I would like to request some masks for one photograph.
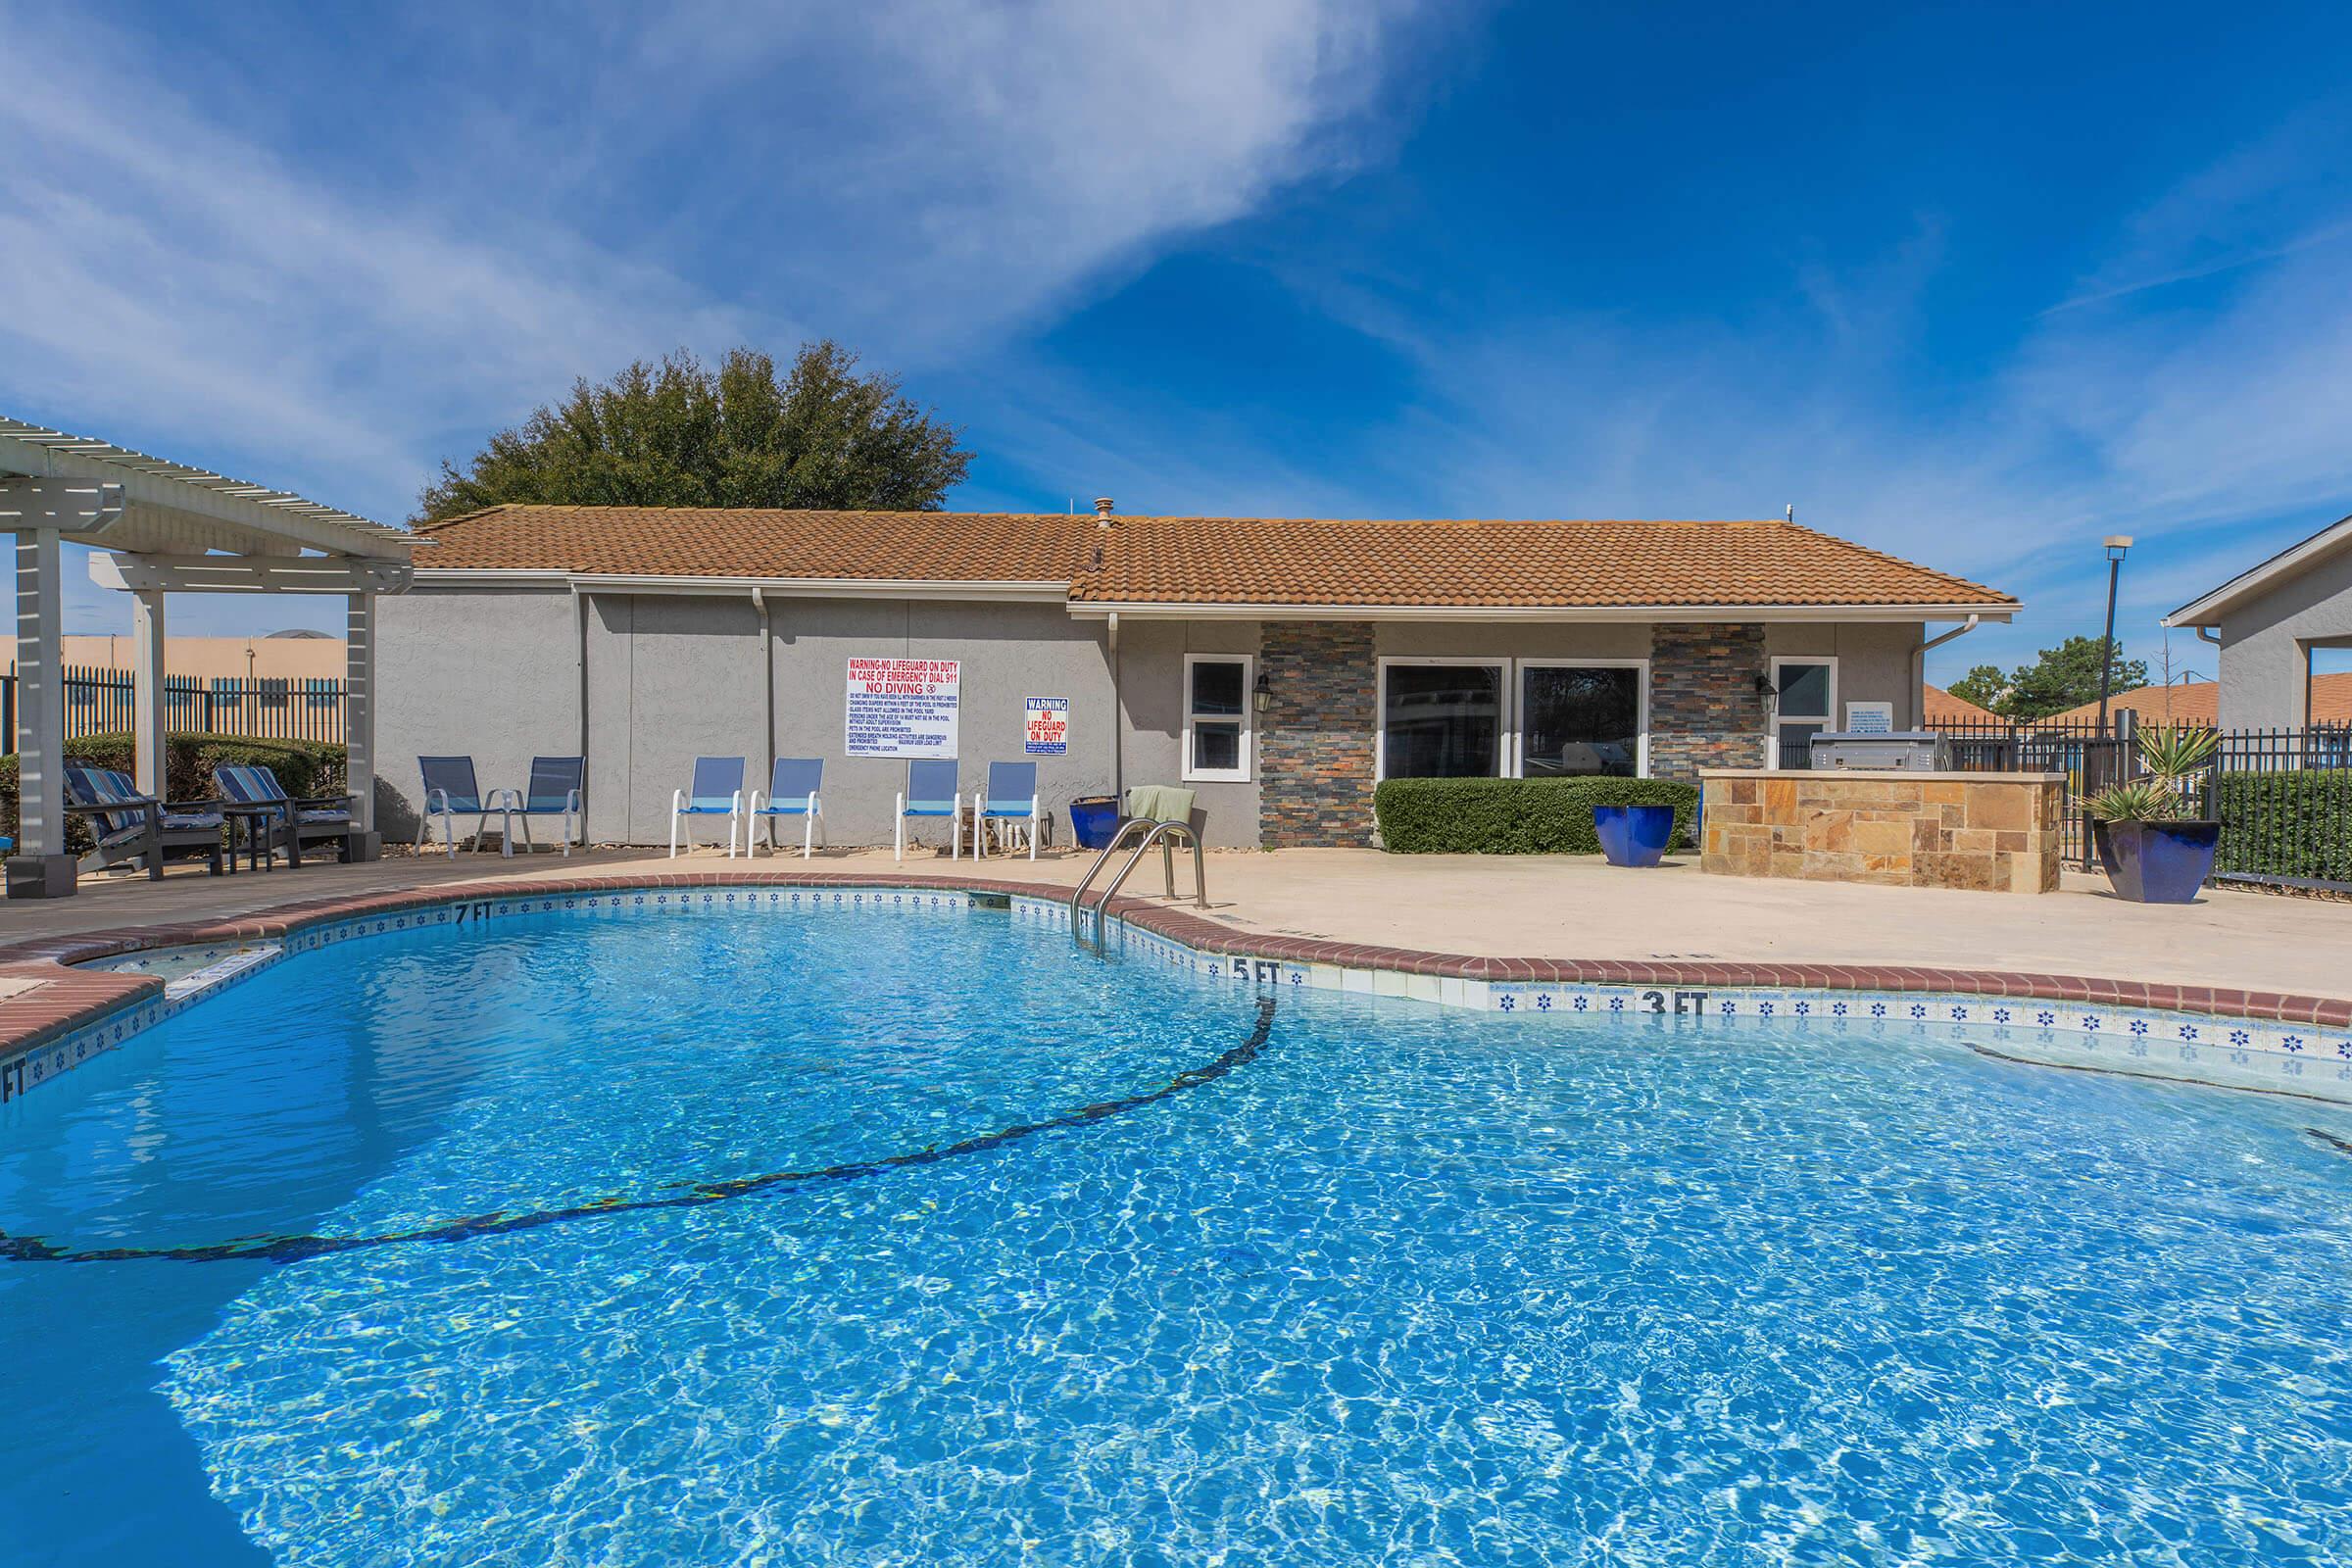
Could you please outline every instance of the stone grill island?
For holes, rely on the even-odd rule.
[[[1713,874],[2025,893],[2053,892],[2060,884],[2064,773],[1702,769],[1703,814],[1702,871]]]

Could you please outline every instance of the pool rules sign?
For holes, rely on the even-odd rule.
[[[845,754],[850,757],[930,759],[954,759],[957,757],[959,703],[959,662],[956,661],[850,658],[848,663]]]

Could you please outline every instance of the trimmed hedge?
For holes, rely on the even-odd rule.
[[[2222,773],[2211,812],[2224,823],[2215,864],[2218,871],[2352,883],[2352,770],[2319,769],[2256,773]]]
[[[1592,809],[1597,806],[1658,805],[1674,807],[1676,842],[1689,843],[1699,795],[1695,784],[1670,780],[1612,777],[1542,779],[1426,778],[1385,780],[1375,790],[1375,812],[1384,847],[1394,853],[1506,854],[1599,854]]]
[[[166,797],[174,801],[216,798],[213,770],[219,764],[270,766],[284,789],[294,796],[326,796],[340,791],[344,785],[346,751],[342,744],[227,736],[193,732],[173,732],[166,735]],[[134,772],[135,738],[125,732],[90,736],[66,743],[68,760]],[[0,835],[16,838],[19,809],[19,759],[13,754],[0,756]],[[69,847],[78,852],[90,845],[84,817],[69,818]]]

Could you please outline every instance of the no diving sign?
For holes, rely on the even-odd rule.
[[[1068,701],[1065,697],[1030,697],[1025,700],[1025,726],[1024,751],[1027,756],[1066,756],[1069,721]]]

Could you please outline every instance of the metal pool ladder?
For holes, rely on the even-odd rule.
[[[1206,909],[1204,862],[1200,838],[1189,822],[1136,817],[1122,820],[1109,843],[1100,852],[1076,888],[1069,905],[1071,926],[1076,944],[1100,953],[1103,947],[1107,906],[1131,872],[1155,843],[1162,849],[1166,895],[1171,900],[1177,897],[1172,855],[1178,841],[1190,844],[1195,867],[1195,906]],[[1090,909],[1086,902],[1089,887],[1114,853],[1131,838],[1136,840],[1133,849]],[[1090,917],[1093,925],[1093,938],[1090,944],[1088,931]]]

